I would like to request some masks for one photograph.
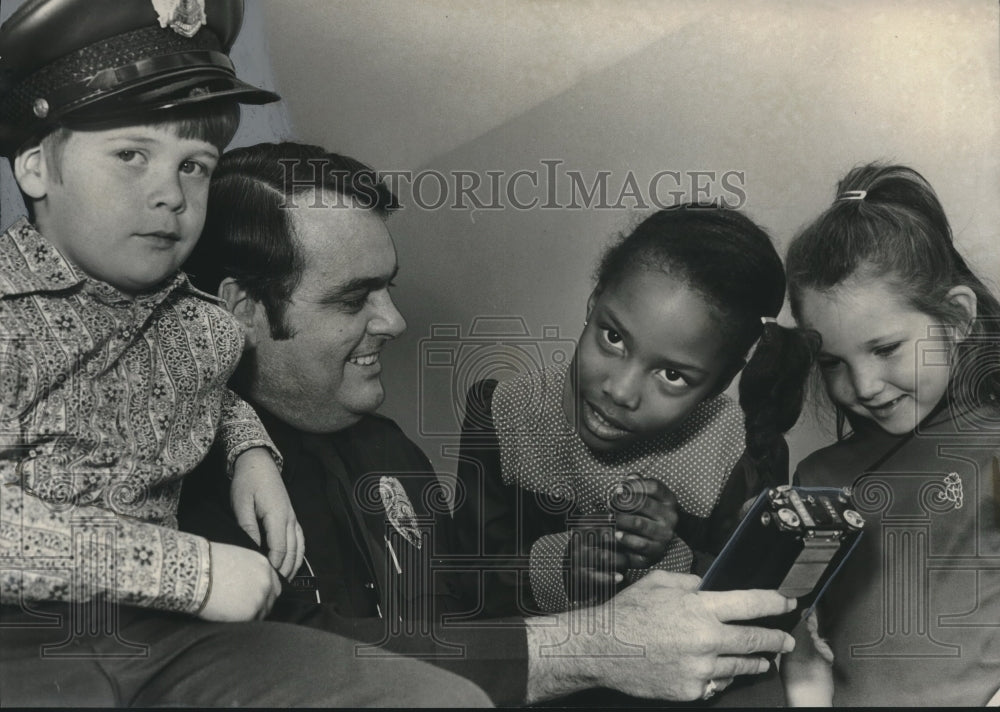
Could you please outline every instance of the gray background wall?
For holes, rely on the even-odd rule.
[[[247,115],[239,143],[292,135],[359,158],[381,170],[501,172],[542,171],[541,159],[557,160],[592,183],[599,171],[610,171],[611,203],[631,170],[643,185],[660,170],[739,171],[744,176],[745,211],[771,231],[782,251],[795,230],[828,205],[836,179],[857,163],[879,158],[907,163],[924,173],[940,193],[962,250],[989,279],[999,273],[1000,173],[998,6],[995,0],[744,0],[507,1],[403,0],[248,0],[247,26],[235,52],[238,69],[284,95],[284,107]],[[453,469],[454,436],[445,436],[464,387],[472,377],[508,373],[530,358],[551,359],[579,335],[593,262],[607,239],[649,211],[627,206],[617,209],[516,210],[421,209],[404,189],[404,208],[390,222],[402,265],[395,296],[409,323],[409,331],[385,352],[386,414],[397,419],[445,473]],[[520,317],[531,335],[527,338],[465,340],[477,316]],[[806,416],[790,437],[794,461],[833,437],[815,419]],[[464,345],[466,352],[481,347],[457,375],[431,361]],[[3,222],[8,222],[10,179],[3,175]],[[521,198],[545,197],[545,175],[537,192],[522,184]],[[432,201],[437,184],[429,179],[424,188]],[[549,326],[555,338],[533,342]],[[563,179],[559,200],[569,200]]]
[[[539,170],[541,159],[562,160],[561,170],[577,170],[591,182],[600,170],[610,171],[613,196],[631,169],[643,184],[659,170],[741,171],[745,175],[746,211],[771,231],[782,250],[796,230],[830,204],[836,180],[855,164],[875,159],[903,161],[924,173],[940,193],[961,248],[990,279],[1000,268],[998,191],[1000,187],[998,5],[992,0],[841,1],[751,0],[584,2],[382,2],[299,0],[291,13],[283,2],[266,5],[275,74],[299,136],[388,170],[495,171]],[[418,439],[442,470],[450,471],[454,438],[430,436],[445,429],[470,378],[510,370],[518,352],[484,346],[449,387],[444,368],[428,365],[428,351],[457,341],[453,336],[430,338],[435,325],[453,325],[465,336],[478,315],[520,316],[534,336],[550,325],[564,338],[575,339],[580,330],[593,262],[609,236],[632,225],[645,210],[502,210],[420,209],[404,193],[404,209],[390,220],[402,267],[395,296],[410,325],[407,333],[384,353],[388,413]],[[832,439],[832,433],[808,415],[790,435],[793,462]],[[523,198],[545,195],[523,184]],[[437,184],[428,179],[425,191],[432,202]],[[542,358],[559,347],[542,345]]]

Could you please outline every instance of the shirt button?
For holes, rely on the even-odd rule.
[[[369,590],[374,590],[374,586],[375,587],[373,582],[368,582],[364,584],[364,587]]]

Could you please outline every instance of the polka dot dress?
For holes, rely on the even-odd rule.
[[[545,495],[561,512],[571,509],[582,515],[610,512],[610,501],[627,475],[635,473],[662,481],[677,497],[679,508],[699,518],[710,515],[732,470],[745,449],[745,428],[742,410],[725,394],[699,404],[679,428],[658,438],[635,442],[618,452],[595,455],[574,432],[562,409],[561,396],[569,365],[562,364],[499,383],[493,395],[492,414],[500,446],[503,483]],[[540,538],[532,547],[530,578],[535,599],[544,610],[563,610],[569,605],[563,582],[562,565],[569,534],[564,532]],[[675,537],[662,561],[654,568],[689,572],[693,556],[685,543]],[[645,571],[628,572],[630,581],[639,578]]]

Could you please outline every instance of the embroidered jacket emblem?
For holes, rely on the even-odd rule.
[[[389,522],[408,542],[419,549],[422,545],[422,540],[417,526],[414,508],[401,483],[396,477],[382,476],[379,482],[379,494]]]

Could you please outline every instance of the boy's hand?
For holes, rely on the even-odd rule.
[[[629,564],[624,554],[616,552],[612,526],[613,523],[609,516],[608,527],[580,528],[574,529],[571,534],[567,553],[568,563],[567,593],[570,601],[591,603],[608,599],[615,591],[615,586],[623,580],[623,573]]]
[[[659,562],[666,552],[667,546],[674,536],[674,529],[678,520],[676,496],[660,481],[631,473],[624,481],[621,494],[612,503],[617,529],[616,535],[619,554],[624,554],[627,559],[627,566],[634,569],[647,568]]]
[[[267,614],[281,591],[281,585],[275,571],[260,553],[240,546],[209,542],[211,553],[211,588],[204,606],[198,615],[202,619],[219,622],[238,622],[263,619]]]
[[[264,448],[253,448],[244,452],[236,459],[231,487],[231,504],[239,524],[257,544],[261,543],[258,519],[263,521],[269,562],[286,578],[293,576],[302,564],[305,548],[304,536],[293,509],[279,472],[269,452]]]

